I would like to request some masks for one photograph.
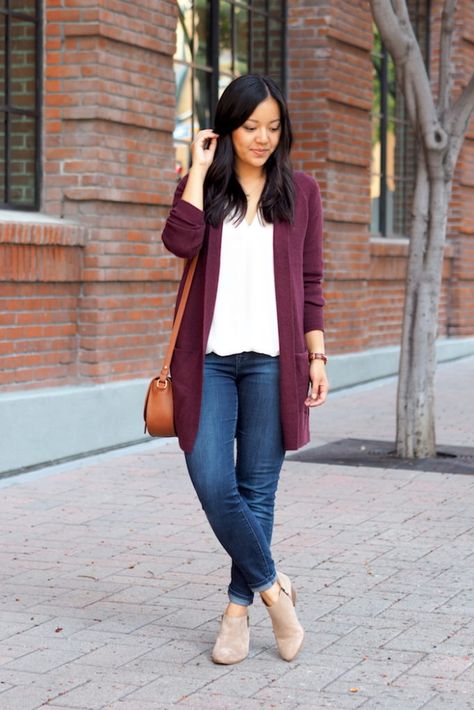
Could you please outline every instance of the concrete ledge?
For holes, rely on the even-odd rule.
[[[332,356],[328,363],[328,373],[332,391],[393,375],[398,372],[400,346],[390,346],[382,348],[370,349],[362,352],[350,353]],[[474,337],[469,338],[454,338],[438,339],[437,344],[437,361],[441,362],[461,358],[474,354]]]
[[[149,439],[143,432],[142,411],[148,380],[142,379],[91,386],[69,386],[0,394],[0,429],[2,440],[0,451],[0,472],[21,469],[62,460]]]
[[[149,436],[143,435],[142,408],[148,380],[141,379],[93,386],[74,386],[32,390],[28,392],[11,392],[0,394],[0,473],[12,472],[44,465],[148,440]],[[399,348],[395,346],[333,356],[328,363],[328,371],[333,391],[396,374],[398,367]],[[474,337],[468,338],[438,340],[438,361],[446,361],[474,354]]]

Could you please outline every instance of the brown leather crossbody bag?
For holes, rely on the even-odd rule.
[[[144,411],[145,433],[148,432],[151,436],[164,437],[170,437],[175,435],[172,383],[170,372],[170,365],[180,327],[190,290],[197,263],[198,254],[190,262],[190,263],[178,309],[174,322],[166,355],[159,375],[151,380],[148,386],[144,404]]]

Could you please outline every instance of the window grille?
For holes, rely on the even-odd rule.
[[[392,237],[408,236],[410,229],[410,216],[416,176],[416,164],[417,140],[408,118],[402,94],[396,82],[395,69],[392,59],[383,45],[378,30],[374,24],[373,75],[372,140],[371,173],[371,232],[377,235]],[[429,66],[429,33],[430,5],[429,0],[412,0],[409,4],[409,10],[414,29],[427,65]]]
[[[40,6],[39,0],[0,0],[0,207],[12,209],[33,210],[39,209],[40,164],[39,159],[40,109]]]

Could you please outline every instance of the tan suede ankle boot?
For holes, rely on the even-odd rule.
[[[295,610],[296,592],[292,586],[289,578],[285,574],[278,572],[278,581],[281,587],[278,600],[270,605],[266,604],[272,623],[274,633],[280,655],[284,660],[289,661],[293,660],[301,649],[303,644],[304,636],[304,630],[297,618]]]
[[[248,615],[240,617],[232,617],[225,614],[222,617],[220,629],[216,640],[212,654],[212,662],[219,664],[232,664],[237,663],[245,659],[249,652],[249,620]]]

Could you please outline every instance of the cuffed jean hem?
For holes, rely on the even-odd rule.
[[[235,604],[247,606],[251,605],[253,602],[253,598],[239,596],[229,589],[228,592],[228,597],[230,602]],[[251,589],[254,593],[258,593],[263,592],[271,588],[278,578],[276,573],[271,581],[263,583],[257,587]]]
[[[257,587],[252,588],[253,593],[259,593],[267,590],[271,588],[278,578],[276,572],[271,581],[262,584]]]
[[[245,598],[236,596],[233,592],[228,592],[228,598],[231,603],[244,606],[249,606],[253,604],[253,598],[251,599],[247,598],[246,600]]]

